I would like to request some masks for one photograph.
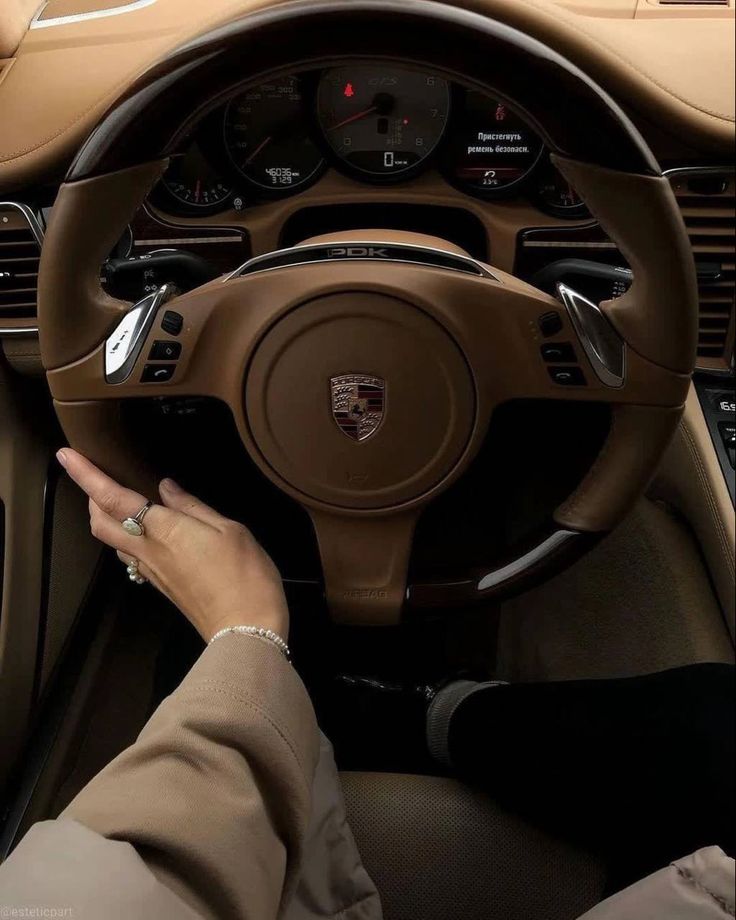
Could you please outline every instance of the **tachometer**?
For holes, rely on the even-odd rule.
[[[231,101],[226,108],[224,122],[224,141],[231,161],[240,174],[252,183],[264,190],[287,193],[302,187],[318,175],[323,164],[323,157],[310,135],[308,119],[299,77],[290,76],[257,86],[243,93]]]
[[[325,71],[319,85],[317,99],[319,121],[328,145],[345,164],[359,173],[376,177],[398,176],[413,170],[432,152],[444,133],[450,105],[450,93],[447,81],[433,73],[385,64],[354,64]]]
[[[454,120],[446,158],[447,169],[452,180],[465,190],[482,195],[492,195],[505,192],[525,179],[539,160],[543,147],[542,139],[516,114],[504,103],[478,91],[469,90],[465,92],[461,110]]]

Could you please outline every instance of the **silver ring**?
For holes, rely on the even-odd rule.
[[[128,534],[134,536],[145,536],[145,528],[143,524],[144,517],[153,505],[153,502],[149,500],[135,516],[126,518],[121,525]]]
[[[139,573],[139,563],[137,559],[131,557],[131,559],[127,566],[127,571],[129,580],[136,584],[140,585],[145,583],[148,580]]]

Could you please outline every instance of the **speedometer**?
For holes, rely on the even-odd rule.
[[[325,72],[319,84],[317,99],[319,121],[327,143],[337,156],[350,168],[362,174],[377,177],[392,177],[411,172],[433,151],[444,133],[450,105],[450,93],[447,81],[431,72],[380,64],[357,64],[335,68]]]
[[[323,156],[310,136],[309,121],[303,99],[301,84],[299,77],[290,76],[251,88],[232,100],[225,111],[224,128],[225,145],[231,161],[241,175],[263,190],[286,193],[303,187],[318,175],[323,163]]]

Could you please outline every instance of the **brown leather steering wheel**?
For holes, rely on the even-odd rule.
[[[343,0],[329,3],[287,4],[243,18],[178,50],[150,70],[108,112],[82,149],[61,188],[46,237],[38,283],[41,349],[56,409],[70,443],[126,484],[150,492],[153,484],[118,425],[121,401],[139,397],[204,395],[227,402],[249,454],[268,478],[308,509],[318,537],[328,602],[333,616],[346,622],[394,623],[405,603],[423,606],[482,598],[561,567],[565,552],[614,527],[645,487],[679,420],[695,358],[697,298],[693,258],[674,196],[644,141],[614,102],[573,65],[529,37],[480,16],[426,0]],[[414,62],[506,99],[526,116],[552,149],[555,161],[631,264],[636,282],[624,297],[597,306],[566,289],[561,302],[439,240],[373,229],[336,235],[252,260],[232,275],[177,297],[163,289],[133,307],[107,297],[99,287],[99,266],[165,167],[168,155],[195,121],[212,108],[266,75],[335,63],[334,47],[342,48],[340,59],[377,56]],[[555,512],[551,529],[518,557],[442,584],[406,585],[406,574],[415,523],[423,507],[462,475],[482,444],[495,408],[516,397],[610,402],[613,422],[601,454],[575,492]],[[171,380],[141,380],[151,344],[176,317],[181,317],[181,355]],[[575,343],[580,378],[554,380],[540,354],[549,313],[558,314],[556,338]]]

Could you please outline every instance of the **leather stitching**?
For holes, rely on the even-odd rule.
[[[689,883],[698,890],[708,895],[728,916],[735,917],[734,906],[721,896],[713,892],[699,881],[689,870],[677,864],[672,864],[680,877]]]
[[[138,69],[134,72],[129,72],[110,92],[93,103],[64,127],[50,137],[36,145],[21,151],[16,151],[0,161],[0,165],[21,159],[34,153],[47,146],[76,125],[97,107],[107,108],[119,96],[122,91],[131,85],[144,70]],[[247,15],[262,8],[263,4],[256,6],[251,9],[241,10],[233,4],[220,13],[205,20],[197,30],[196,35],[203,34],[211,28],[215,28],[232,20],[233,15]],[[144,69],[156,61],[162,59],[177,48],[184,42],[191,40],[194,36],[188,32],[177,32],[175,41],[165,45],[158,53],[144,63]]]
[[[47,146],[72,129],[96,108],[107,108],[127,86],[131,85],[135,77],[129,73],[124,80],[119,82],[109,94],[97,100],[61,129],[45,140],[33,146],[20,151],[15,151],[1,161],[0,165],[22,159],[33,154]]]
[[[697,105],[685,98],[645,71],[615,48],[594,33],[587,30],[574,18],[562,8],[553,14],[546,8],[534,0],[526,0],[526,4],[535,8],[552,20],[563,20],[578,32],[585,35],[601,47],[605,49],[636,73],[655,85],[664,92],[685,105],[715,120],[731,123],[736,122],[736,117]],[[577,18],[583,20],[582,16]]]
[[[574,19],[560,7],[555,10],[554,15],[546,8],[534,0],[526,0],[527,5],[536,9],[551,21],[562,20],[603,48],[636,73],[655,85],[668,95],[690,108],[714,120],[731,124],[736,121],[735,117],[699,106],[686,99],[643,70],[598,36],[582,27],[580,22]],[[130,72],[124,80],[119,82],[109,94],[96,101],[65,126],[49,138],[23,151],[17,151],[0,160],[0,164],[10,163],[28,156],[42,149],[67,132],[80,122],[94,109],[110,103],[133,81],[134,77]],[[228,19],[215,17],[207,21],[199,31],[201,35],[209,26],[228,21]],[[163,49],[160,58],[171,52],[178,45],[178,41]]]

